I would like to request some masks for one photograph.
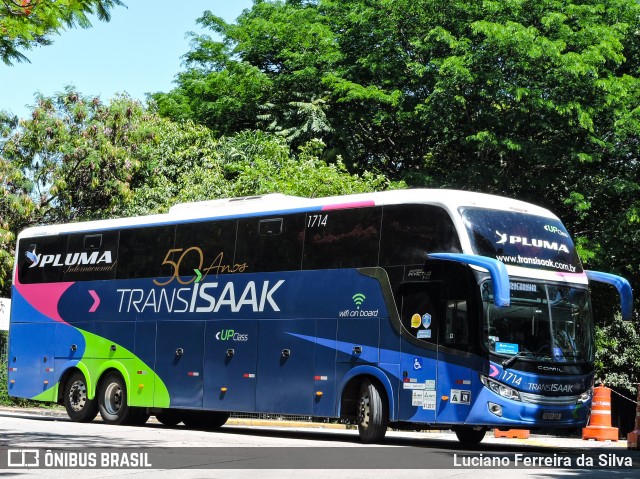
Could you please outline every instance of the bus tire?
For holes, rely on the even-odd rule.
[[[182,419],[178,412],[168,409],[160,412],[155,415],[156,419],[162,424],[169,427],[174,427],[178,425],[182,420]]]
[[[140,426],[145,425],[151,415],[147,412],[147,408],[143,407],[133,407],[129,407],[134,410],[132,415],[128,424]]]
[[[388,424],[388,407],[379,386],[369,380],[365,380],[360,387],[358,413],[358,429],[360,438],[363,443],[373,443],[380,442],[385,436]]]
[[[68,415],[72,421],[85,423],[93,421],[98,412],[98,405],[96,399],[88,399],[88,391],[86,379],[81,371],[74,371],[65,383],[63,394],[63,402]]]
[[[104,423],[118,425],[131,424],[135,421],[137,413],[137,408],[130,407],[127,403],[127,388],[124,380],[118,372],[111,371],[101,380],[98,395],[98,402],[99,410]]]
[[[459,441],[464,444],[471,445],[475,445],[480,443],[483,439],[486,433],[486,428],[476,428],[469,426],[463,426],[453,429]]]
[[[226,412],[208,411],[185,411],[183,417],[183,422],[188,428],[210,430],[216,430],[223,426],[230,417],[230,413]]]

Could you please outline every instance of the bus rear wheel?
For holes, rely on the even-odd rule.
[[[384,437],[386,433],[388,422],[388,408],[386,403],[378,385],[368,380],[364,380],[360,388],[358,415],[358,429],[360,438],[363,443],[373,443],[380,442]]]
[[[110,372],[101,380],[98,395],[98,404],[101,417],[105,423],[117,425],[128,424],[135,425],[143,424],[149,418],[145,411],[128,405],[127,400],[127,390],[125,382],[121,375],[117,372]]]
[[[479,444],[483,439],[486,433],[486,429],[481,427],[480,428],[476,428],[468,426],[464,426],[454,429],[455,433],[459,441],[464,444],[473,445]]]
[[[98,405],[96,399],[88,399],[88,392],[87,383],[83,373],[79,371],[75,371],[68,379],[65,383],[63,394],[64,404],[67,413],[72,421],[77,422],[91,422],[96,416],[98,412]]]

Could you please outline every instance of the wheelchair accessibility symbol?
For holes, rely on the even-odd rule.
[[[418,370],[422,369],[422,362],[420,358],[414,358],[414,361],[413,366],[414,370]]]

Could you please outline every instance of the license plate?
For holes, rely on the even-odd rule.
[[[561,413],[559,412],[544,412],[542,418],[544,420],[560,420],[561,418]]]

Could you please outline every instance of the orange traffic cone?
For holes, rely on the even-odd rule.
[[[627,449],[640,450],[640,443],[639,439],[640,435],[640,384],[638,384],[638,399],[636,411],[635,428],[632,432],[628,433],[627,438]]]
[[[594,439],[598,441],[603,441],[607,440],[618,441],[618,428],[611,427],[611,390],[602,384],[594,389],[594,395],[592,405],[591,415],[588,426],[582,430],[582,440]]]

